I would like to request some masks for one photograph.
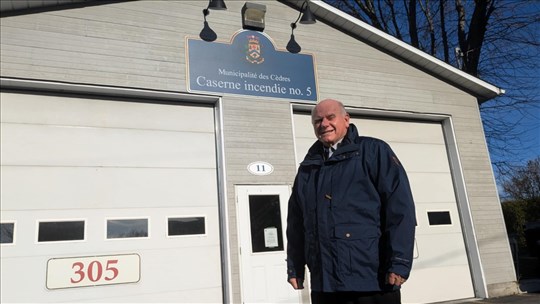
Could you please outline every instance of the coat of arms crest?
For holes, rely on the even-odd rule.
[[[246,60],[251,63],[259,64],[263,62],[264,62],[264,58],[262,57],[261,50],[261,46],[259,42],[259,38],[257,36],[253,35],[248,35],[250,36],[247,36],[248,41],[247,48]]]

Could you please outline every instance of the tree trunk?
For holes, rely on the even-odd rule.
[[[472,16],[470,22],[468,35],[465,37],[465,12],[460,0],[456,0],[456,7],[459,13],[458,34],[461,50],[463,54],[463,70],[471,75],[478,76],[478,68],[481,52],[482,45],[484,40],[488,22],[491,15],[495,8],[494,7],[493,0],[475,0],[475,8]]]
[[[441,24],[441,36],[443,47],[443,59],[446,63],[450,63],[449,52],[448,38],[446,29],[445,18],[446,0],[441,0],[439,1],[439,5]]]
[[[419,48],[418,30],[417,27],[416,6],[416,0],[409,0],[408,7],[408,15],[409,33],[411,41],[411,44],[415,47]]]

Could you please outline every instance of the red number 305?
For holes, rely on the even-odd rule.
[[[113,266],[118,263],[118,260],[108,260],[104,268],[103,264],[99,261],[93,261],[88,264],[87,268],[83,262],[76,262],[72,264],[72,269],[74,269],[74,273],[77,277],[71,279],[71,283],[75,284],[81,282],[87,277],[90,281],[95,282],[101,280],[105,271],[105,275],[104,280],[109,281],[114,280],[119,274],[118,268]]]

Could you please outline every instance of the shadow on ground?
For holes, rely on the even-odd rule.
[[[520,280],[519,284],[520,286],[520,290],[525,293],[539,293],[540,295],[540,278],[535,278],[537,279],[524,279]]]

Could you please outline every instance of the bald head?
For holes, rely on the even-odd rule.
[[[334,105],[338,107],[343,115],[347,115],[347,113],[344,106],[340,101],[333,99],[325,99],[321,101],[312,109],[311,113],[312,117],[317,109],[317,108],[324,107],[330,105]]]

